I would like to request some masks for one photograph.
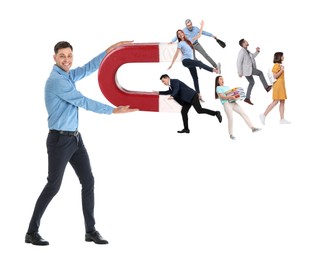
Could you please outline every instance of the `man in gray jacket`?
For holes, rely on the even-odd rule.
[[[254,53],[249,52],[247,48],[250,44],[244,39],[239,40],[239,44],[242,48],[239,53],[238,55],[237,62],[237,66],[238,74],[240,77],[245,76],[249,83],[247,90],[246,96],[247,97],[243,100],[249,104],[253,105],[253,104],[250,99],[252,89],[255,83],[253,76],[254,75],[259,76],[260,80],[262,83],[266,91],[268,92],[271,90],[272,86],[267,83],[262,71],[258,70],[256,66],[255,57],[259,54],[260,50],[259,46],[256,48],[256,52]]]

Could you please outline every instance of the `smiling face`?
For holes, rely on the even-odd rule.
[[[182,40],[184,40],[185,35],[183,31],[182,30],[178,30],[177,33],[178,38]]]
[[[186,23],[186,26],[189,31],[192,31],[193,27],[192,22],[190,21]]]
[[[55,61],[57,66],[66,72],[70,72],[69,71],[72,65],[73,59],[73,53],[70,47],[66,47],[68,48],[63,48],[58,50],[57,54],[54,55],[54,61]]]

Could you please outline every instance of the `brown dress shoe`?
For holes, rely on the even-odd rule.
[[[266,89],[267,93],[268,92],[272,89],[272,85],[269,85]]]
[[[254,104],[250,101],[251,100],[247,98],[243,100],[245,101],[244,102],[248,103],[248,104],[252,105]]]

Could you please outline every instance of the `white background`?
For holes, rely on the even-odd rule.
[[[313,63],[315,59],[314,14],[311,1],[238,1],[228,0],[208,2],[204,1],[96,1],[54,1],[1,1],[0,8],[1,36],[1,128],[1,212],[0,259],[136,259],[141,260],[230,259],[278,259],[315,259],[316,228],[314,151],[315,143],[314,125],[315,115],[312,95],[315,85]],[[74,67],[83,65],[115,42],[123,40],[133,40],[137,42],[169,42],[187,18],[191,18],[195,26],[203,19],[205,23],[204,29],[226,42],[227,46],[224,50],[211,38],[202,36],[200,42],[213,59],[222,63],[222,72],[226,85],[247,87],[247,80],[237,76],[236,61],[239,49],[238,41],[243,38],[249,41],[251,51],[260,46],[262,51],[256,59],[258,68],[265,72],[272,67],[273,54],[277,51],[284,52],[285,77],[288,96],[285,106],[285,115],[292,125],[280,125],[278,107],[271,112],[262,127],[258,116],[271,101],[272,92],[266,94],[257,76],[252,95],[253,106],[241,103],[255,125],[263,129],[254,135],[236,113],[234,123],[237,140],[233,142],[228,137],[226,116],[220,102],[214,99],[214,80],[216,75],[203,70],[198,70],[202,95],[206,101],[202,106],[223,112],[223,121],[220,125],[215,118],[197,114],[193,109],[189,112],[190,135],[180,135],[175,132],[182,129],[181,115],[177,113],[138,112],[122,115],[102,115],[80,110],[80,130],[89,153],[96,183],[95,188],[96,205],[95,209],[96,227],[109,244],[105,246],[85,242],[79,183],[71,167],[67,168],[61,190],[48,207],[42,219],[40,234],[51,243],[48,247],[37,247],[24,243],[24,238],[37,197],[46,183],[47,169],[46,139],[47,135],[47,115],[44,102],[44,85],[53,65],[53,46],[60,40],[70,41],[74,48]],[[164,89],[158,78],[165,72],[193,86],[189,71],[179,63],[167,72],[169,62],[160,64],[129,65],[121,70],[119,79],[126,88],[150,91]],[[88,97],[109,104],[99,90],[97,72],[77,84],[78,89]]]

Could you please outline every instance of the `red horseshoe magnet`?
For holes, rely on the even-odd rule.
[[[123,45],[118,47],[105,56],[99,68],[98,77],[99,85],[102,93],[113,105],[118,106],[124,104],[130,105],[131,108],[137,108],[142,111],[165,112],[179,110],[177,105],[175,106],[166,105],[166,96],[160,96],[152,92],[131,91],[126,89],[119,84],[117,77],[117,71],[123,64],[130,63],[162,62],[171,61],[176,50],[176,44],[160,43],[132,43],[134,44]]]

